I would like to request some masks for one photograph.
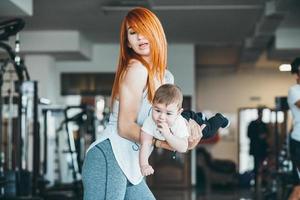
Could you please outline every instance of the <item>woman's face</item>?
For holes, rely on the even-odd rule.
[[[146,60],[149,60],[150,52],[150,44],[148,40],[142,35],[133,30],[132,28],[127,26],[127,30],[128,46],[130,48],[136,53],[141,56]]]

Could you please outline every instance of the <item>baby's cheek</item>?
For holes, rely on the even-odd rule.
[[[176,120],[175,119],[177,118],[171,118],[167,120],[167,123],[169,127],[172,127],[174,124]]]

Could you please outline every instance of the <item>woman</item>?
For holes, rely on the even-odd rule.
[[[151,200],[155,198],[144,181],[139,168],[139,160],[138,144],[140,141],[140,130],[144,120],[149,114],[151,106],[151,101],[155,91],[161,84],[168,83],[173,83],[173,76],[166,70],[167,62],[167,44],[164,32],[160,22],[156,16],[150,11],[144,8],[135,8],[126,15],[121,25],[120,42],[120,52],[119,61],[112,92],[112,111],[109,122],[100,139],[92,144],[87,153],[83,167],[82,175],[84,190],[84,200],[106,199],[110,200],[135,199]],[[193,148],[201,138],[202,132],[201,127],[197,125],[195,121],[189,121],[190,132],[189,143],[189,147]],[[166,148],[170,148],[166,143],[160,142],[160,147]]]
[[[296,74],[296,84],[290,87],[288,93],[288,101],[289,107],[293,116],[293,127],[292,131],[290,135],[290,154],[293,165],[293,171],[294,185],[299,185],[300,183],[300,57],[296,57],[291,64],[291,72],[292,74]]]

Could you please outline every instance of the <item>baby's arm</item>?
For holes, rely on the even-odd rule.
[[[151,149],[153,136],[142,131],[141,132],[141,147],[139,155],[139,160],[140,164],[141,172],[143,176],[147,176],[153,174],[154,172],[154,171],[151,165],[149,165],[148,158],[149,158]]]
[[[167,123],[162,123],[164,122],[160,123],[157,126],[162,135],[163,135],[170,146],[176,151],[183,153],[187,151],[188,147],[188,141],[187,137],[181,138],[171,133],[171,131],[168,126]]]

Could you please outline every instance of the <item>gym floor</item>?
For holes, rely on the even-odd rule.
[[[160,200],[243,200],[249,200],[254,199],[254,193],[252,189],[215,189],[213,190],[209,193],[205,193],[194,188],[194,189],[187,190],[173,189],[161,189],[153,190],[153,192],[156,198]]]

